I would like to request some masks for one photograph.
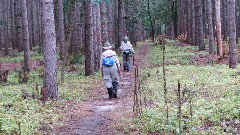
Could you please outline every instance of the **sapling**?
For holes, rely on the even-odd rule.
[[[163,57],[162,55],[163,62],[162,60],[163,66],[163,76],[164,90],[164,97],[166,109],[167,125],[169,122],[169,110],[167,102],[167,89],[166,76],[165,61],[165,44],[163,44],[162,47],[162,53]]]
[[[179,128],[179,134],[181,134],[181,91],[180,87],[181,83],[180,85],[180,80],[178,80],[178,114]]]

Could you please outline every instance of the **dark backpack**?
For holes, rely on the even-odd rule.
[[[113,58],[112,57],[116,55],[114,55],[112,56],[104,57],[103,60],[103,65],[107,67],[112,67],[110,66],[114,65],[114,63],[115,63]]]
[[[123,54],[128,55],[130,55],[132,53],[131,49],[128,49],[124,51]]]

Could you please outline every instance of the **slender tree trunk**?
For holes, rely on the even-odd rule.
[[[196,26],[196,43],[199,47],[199,50],[203,50],[205,49],[204,38],[203,22],[202,8],[202,4],[201,0],[196,0],[195,3],[195,8],[196,12],[195,17],[196,22],[195,20]]]
[[[10,14],[11,18],[10,16],[11,20],[10,19],[11,23],[11,28],[10,26],[11,34],[11,45],[14,50],[15,48],[15,28],[14,21],[15,17],[14,19],[15,14],[14,16],[15,13],[14,8],[14,0],[10,0]]]
[[[81,48],[82,41],[81,26],[81,4],[82,3],[78,2],[76,4],[76,12],[75,10],[76,14],[76,29],[75,27],[76,31],[76,35],[75,46],[76,48],[74,49],[78,51],[76,52],[79,53]]]
[[[96,55],[97,57],[95,58],[97,63],[96,64],[97,69],[96,72],[100,67],[100,58],[102,53],[102,49],[101,34],[101,20],[100,16],[101,18],[100,11],[100,6],[98,3],[96,6],[96,35],[97,39],[96,50]]]
[[[33,38],[32,36],[33,40],[32,38],[33,42],[33,46],[35,47],[38,43],[38,42],[37,38],[38,40],[37,35],[37,13],[35,13],[39,10],[37,10],[36,1],[32,1],[32,10],[33,8],[32,13],[33,11],[32,15],[33,21],[32,20],[32,25],[33,31],[32,29],[33,33]]]
[[[29,36],[29,46],[31,51],[32,49],[32,34],[33,36],[32,31],[32,24],[31,26],[32,22],[32,17],[31,19],[32,14],[31,16],[32,7],[31,2],[32,4],[32,0],[27,0],[26,5],[27,9],[27,13],[28,17],[27,15],[28,22],[28,26]]]
[[[93,18],[92,13],[92,2],[89,0],[85,2],[85,60],[86,58],[85,63],[85,75],[88,76],[93,74],[94,72],[94,58],[93,41],[93,27],[92,22]]]
[[[206,10],[207,8],[208,23],[208,30],[209,34],[208,32],[209,44],[209,54],[213,54],[214,52],[213,48],[214,46],[214,36],[213,31],[212,16],[212,4],[211,0],[207,0],[207,6]]]
[[[119,48],[121,44],[122,32],[121,34],[122,30],[121,32],[122,28],[122,24],[121,26],[123,20],[122,19],[122,6],[123,0],[118,0],[118,13],[117,17],[118,15],[117,20],[117,25],[116,23],[117,27],[117,35],[118,33],[117,38],[118,36],[117,43],[117,47],[116,45],[115,50],[119,50],[117,49]]]
[[[215,7],[216,3],[216,0],[212,0],[212,6],[213,18],[212,16],[213,20],[213,29],[214,37],[216,37],[216,5]]]
[[[0,24],[0,49],[2,52],[3,48],[3,24]],[[1,1],[0,8],[0,18],[3,18],[3,16],[2,16],[4,12],[3,13],[4,10],[3,9],[4,1]]]
[[[9,27],[9,13],[10,1],[8,0],[2,0],[5,1],[4,8],[4,54],[7,55],[9,54],[9,34],[10,36]]]
[[[114,34],[113,28],[114,30],[113,25],[113,21],[112,6],[113,5],[112,2],[113,4],[112,0],[110,0],[108,4],[107,2],[107,8],[106,12],[107,10],[106,16],[107,14],[107,18],[108,22],[107,20],[107,25],[108,29],[107,27],[108,31],[108,41],[111,43],[109,44],[113,44],[113,32]]]
[[[22,0],[21,3],[22,15],[23,19],[22,17],[23,21],[23,37],[24,53],[24,71],[30,71],[30,52],[29,39],[30,41],[29,37],[30,39],[29,35],[28,20],[27,4],[27,1],[26,0]]]
[[[63,0],[58,0],[58,24],[59,22],[58,27],[59,37],[60,53],[60,59],[63,60],[64,49],[65,47],[64,48],[65,41],[64,26],[64,21],[63,6]]]
[[[229,47],[229,68],[236,68],[238,59],[236,40],[236,26],[235,9],[235,0],[228,0],[229,14],[228,13],[229,19]]]
[[[44,59],[44,87],[47,91],[47,98],[56,99],[58,98],[58,94],[57,75],[57,67],[56,40],[55,26],[54,17],[54,5],[53,0],[41,0],[42,4],[42,25],[43,39]]]
[[[221,8],[220,6],[221,10],[221,25],[222,23],[221,27],[222,25],[222,30],[223,40],[226,40],[227,38],[227,27],[228,29],[227,24],[227,13],[226,10],[227,10],[226,6],[227,8],[226,3],[227,3],[226,0],[221,0]]]
[[[153,43],[154,41],[154,32],[155,34],[154,27],[154,20],[153,22],[150,10],[150,0],[148,0],[147,6],[148,8],[148,14],[150,19],[151,31],[151,37]]]
[[[106,12],[106,3],[104,2],[103,1],[100,5],[102,19],[101,17],[101,22],[102,28],[101,26],[102,30],[102,35],[101,33],[102,37],[102,42],[103,40],[102,44],[106,43],[108,40],[108,29],[107,24],[108,22]]]
[[[196,34],[195,27],[196,29],[195,24],[195,4],[194,0],[191,0],[191,43],[192,45],[196,45],[196,39],[195,41],[196,37],[195,34],[196,36],[195,32]]]
[[[239,44],[240,32],[240,14],[237,14],[237,19],[236,17],[237,23],[237,36],[236,37]],[[236,7],[236,13],[240,12],[240,1],[239,0],[235,1],[237,2]]]
[[[18,51],[21,52],[23,51],[22,38],[22,22],[21,11],[20,4],[21,6],[20,1],[18,1],[16,5],[17,11],[16,25],[17,33],[16,38],[17,42],[15,43],[17,43]]]
[[[215,7],[216,5],[216,25],[217,39],[217,54],[220,58],[221,60],[223,57],[222,44],[221,29],[221,25],[220,10],[220,0],[216,0]]]
[[[187,10],[187,14],[186,12],[187,16],[187,43],[191,43],[191,9],[189,6],[186,10]],[[192,5],[191,4],[191,0],[187,0],[186,3],[188,6]]]

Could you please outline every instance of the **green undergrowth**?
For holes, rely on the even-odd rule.
[[[165,134],[172,133],[177,134],[181,133],[192,134],[224,134],[229,133],[235,134],[239,132],[240,118],[240,93],[239,89],[240,75],[238,71],[239,65],[237,69],[229,69],[227,65],[208,65],[202,66],[188,65],[189,57],[203,52],[195,52],[197,48],[192,46],[178,47],[171,45],[166,45],[166,58],[167,66],[166,64],[167,103],[165,105],[163,82],[163,75],[162,66],[144,69],[141,70],[141,75],[147,78],[141,83],[142,98],[145,99],[143,105],[143,111],[141,117],[138,119],[140,123],[145,123],[135,127],[140,130],[148,132],[159,132]],[[160,46],[154,46],[148,57],[155,65],[162,65],[162,52]],[[181,87],[181,126],[179,130],[179,123],[178,112],[179,110],[177,89],[178,91],[178,80],[180,81]],[[148,104],[147,108],[144,104]],[[168,115],[168,121],[167,118],[167,113]]]
[[[24,52],[21,52],[19,53],[15,51],[11,51],[10,49],[10,52],[8,56],[4,56],[3,54],[0,54],[1,58],[0,56],[0,62],[22,62],[24,59]],[[42,50],[39,49],[39,47],[34,47],[30,53],[30,56],[31,60],[43,60],[43,54]],[[59,53],[56,54],[58,54],[57,57],[59,60]],[[59,52],[58,49],[57,52]]]
[[[202,51],[204,52],[199,52],[197,46],[175,46],[172,44],[169,44],[165,45],[165,63],[168,65],[173,65],[177,64],[186,65],[191,64],[189,63],[193,62],[191,56],[202,55],[206,55],[209,53]],[[154,59],[153,58],[155,59],[151,61],[152,63],[153,64],[158,65],[162,65],[162,46],[158,45],[153,48],[147,57],[150,59]]]
[[[65,75],[65,80],[64,84],[60,84],[60,70],[58,73],[58,78],[59,86],[58,84],[59,92],[59,100],[47,102],[44,107],[39,99],[40,97],[40,90],[43,84],[43,79],[38,76],[42,73],[42,69],[37,69],[36,71],[32,71],[29,75],[29,80],[27,84],[18,84],[18,74],[16,71],[10,72],[8,82],[4,84],[0,84],[0,134],[37,134],[41,131],[50,130],[55,126],[63,124],[64,123],[59,123],[58,119],[63,117],[67,114],[64,114],[64,109],[60,108],[65,108],[67,109],[65,101],[79,102],[87,98],[87,90],[96,86],[91,84],[96,84],[100,81],[99,73],[93,76],[87,77],[83,76],[83,68],[79,66],[78,72],[72,73],[67,72]],[[36,83],[38,86],[38,92],[36,89]]]

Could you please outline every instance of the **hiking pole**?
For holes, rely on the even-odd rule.
[[[134,54],[132,55],[133,57],[133,65],[135,65],[135,61]]]

